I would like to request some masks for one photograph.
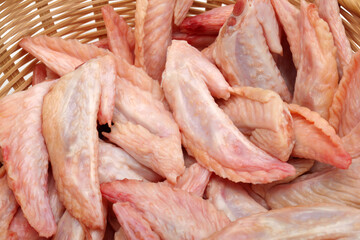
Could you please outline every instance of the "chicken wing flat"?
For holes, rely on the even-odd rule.
[[[42,36],[26,37],[20,41],[19,45],[42,62],[53,71],[61,76],[75,70],[78,66],[91,59],[101,56],[112,54],[112,53],[104,49],[99,48],[93,45],[86,44],[82,44],[78,41],[73,39],[66,40],[59,38],[40,35]],[[130,81],[135,85],[146,91],[152,92],[153,95],[158,99],[162,99],[163,97],[162,91],[158,82],[149,77],[143,69],[134,66],[130,64],[124,59],[119,57],[115,57],[116,61],[116,68],[118,76],[125,78]]]
[[[266,41],[262,27],[257,18],[256,5],[253,0],[238,0],[232,13],[222,28],[216,41],[213,56],[217,65],[220,69],[231,86],[250,86],[273,90],[279,94],[285,101],[290,102],[292,97],[287,87],[285,82],[280,73],[266,43]]]
[[[334,38],[335,45],[337,49],[337,56],[338,68],[341,76],[343,69],[351,62],[352,51],[349,40],[346,35],[344,25],[342,24],[342,20],[340,14],[339,4],[337,0],[316,0],[315,2],[318,7],[320,17],[324,19],[328,24],[330,28],[332,34]]]
[[[299,67],[301,55],[300,50],[300,41],[301,37],[300,30],[300,11],[292,4],[287,0],[270,0],[281,24],[286,34],[287,38],[292,54],[293,61],[296,68]]]
[[[174,9],[174,24],[178,26],[182,23],[186,16],[186,15],[188,12],[194,1],[195,0],[176,0],[175,6]]]
[[[344,73],[334,97],[332,105],[330,109],[330,115],[329,122],[335,129],[338,133],[340,137],[344,137],[345,135],[349,134],[352,129],[359,123],[360,119],[360,102],[358,101],[359,97],[360,79],[360,51],[354,55],[349,65],[345,68]]]
[[[3,159],[7,174],[8,185],[13,192],[26,218],[34,229],[39,232],[40,236],[51,237],[56,231],[56,225],[53,214],[50,208],[47,183],[48,179],[48,165],[49,157],[42,133],[42,113],[43,99],[53,84],[53,82],[44,82],[34,86],[28,90],[12,94],[5,97],[0,100],[0,145],[2,149]]]
[[[121,225],[127,240],[160,240],[160,238],[151,228],[150,224],[143,218],[142,213],[133,207],[128,203],[120,202],[113,204],[113,209],[120,224]]]
[[[220,109],[211,96],[204,81],[204,77],[195,70],[197,66],[193,64],[189,66],[188,62],[178,61],[176,46],[174,44],[169,47],[166,68],[163,77],[163,87],[167,101],[172,109],[174,117],[182,133],[182,142],[190,155],[194,156],[197,161],[209,170],[214,172],[218,175],[236,182],[266,183],[285,178],[287,176],[294,174],[295,170],[292,166],[282,162],[270,156],[246,139],[236,127],[225,113]]]
[[[173,188],[161,183],[148,183],[135,180],[123,180],[110,183],[102,183],[101,188],[103,196],[112,202],[126,202],[130,203],[132,207],[141,212],[144,219],[149,223],[152,230],[159,235],[160,239],[201,239],[208,236],[226,226],[230,221],[223,212],[219,211],[209,202],[201,198],[186,192],[177,188]]]
[[[111,133],[103,133],[109,140],[122,148],[140,163],[151,169],[160,175],[167,178],[171,183],[175,183],[178,176],[182,174],[185,169],[181,145],[181,137],[179,129],[170,112],[166,110],[162,102],[158,101],[148,92],[146,92],[134,86],[129,82],[121,78],[116,78],[116,97],[114,116]]]
[[[0,238],[1,240],[5,240],[7,238],[8,232],[9,227],[12,220],[17,211],[18,205],[14,196],[8,185],[6,177],[5,168],[1,166],[0,171]]]
[[[235,221],[236,219],[252,215],[257,213],[266,212],[267,210],[258,203],[252,198],[251,198],[247,192],[242,186],[241,184],[234,183],[216,176],[213,176],[210,181],[208,186],[206,190],[206,196],[209,201],[214,204],[217,209],[224,212],[231,221]]]
[[[100,183],[109,182],[116,180],[129,179],[147,180],[149,181],[156,182],[162,179],[162,178],[151,170],[144,166],[139,163],[127,153],[122,149],[112,144],[104,142],[100,140],[99,145],[99,169],[98,167],[99,175],[99,179]]]
[[[325,239],[359,239],[360,229],[359,223],[360,221],[360,211],[354,208],[327,204],[321,205],[297,207],[286,208],[267,212],[239,219],[213,235],[207,239],[235,240],[256,239],[260,240],[271,239],[275,240],[286,239],[291,239],[295,240],[306,239],[318,240]]]
[[[91,229],[105,229],[105,222],[99,185],[98,172],[98,135],[96,127],[97,119],[97,115],[101,104],[100,99],[101,91],[102,87],[116,87],[114,83],[116,75],[114,61],[111,56],[105,56],[87,62],[76,70],[63,76],[53,87],[51,91],[44,97],[43,114],[43,133],[50,157],[53,174],[60,199],[70,214]],[[111,103],[112,99],[106,102]]]
[[[293,103],[299,104],[319,113],[324,119],[329,120],[329,109],[332,103],[339,79],[338,75],[336,59],[336,48],[334,44],[333,36],[330,32],[328,24],[319,17],[318,10],[314,4],[309,4],[302,0],[301,3],[300,25],[301,39],[301,48],[300,52],[301,56],[295,84],[294,96]]]
[[[131,30],[124,19],[116,13],[114,9],[109,5],[107,5],[101,8],[102,14],[107,32],[107,36],[110,50],[117,56],[126,60],[130,64],[134,64],[134,53],[132,52],[128,42],[128,34],[132,34]]]
[[[287,107],[278,94],[272,91],[258,88],[246,87],[235,87],[233,90],[233,94],[229,100],[219,102],[220,108],[228,115],[235,125],[237,127],[245,134],[250,134],[250,141],[263,150],[282,161],[287,161],[291,153],[295,143],[295,137],[293,131],[293,121],[290,113]]]
[[[320,172],[313,173],[304,175],[289,183],[275,186],[269,190],[266,196],[266,200],[271,208],[280,208],[290,206],[307,205],[317,203],[334,203],[359,208],[360,206],[360,202],[358,196],[360,193],[358,189],[360,178],[358,173],[360,169],[360,158],[354,158],[353,162],[347,170],[332,168],[325,169]]]
[[[336,167],[345,169],[348,168],[351,163],[351,156],[346,151],[340,138],[335,131],[325,119],[321,118],[318,113],[311,111],[307,108],[299,106],[295,104],[289,104],[288,106],[294,122],[295,144],[292,154],[295,157],[311,159],[332,165]]]
[[[152,78],[160,81],[162,73],[164,69],[166,60],[166,53],[167,47],[171,44],[173,12],[175,4],[175,0],[140,0],[136,2],[135,25],[135,65],[144,69],[148,74]]]

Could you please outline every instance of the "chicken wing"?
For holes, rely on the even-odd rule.
[[[188,12],[194,1],[195,0],[176,0],[175,6],[174,9],[174,24],[178,26],[182,23],[186,16],[186,15]]]
[[[171,43],[171,37],[173,14],[175,4],[175,0],[136,0],[135,25],[135,65],[144,69],[148,74],[152,78],[160,81],[162,73],[164,69],[166,60],[166,52],[167,48]]]
[[[131,50],[131,48],[128,43],[128,33],[132,35],[132,33],[130,28],[122,17],[118,15],[115,11],[110,5],[103,6],[101,9],[107,33],[107,36],[110,50],[117,56],[126,60],[130,64],[134,64],[134,54]]]
[[[316,0],[315,2],[318,7],[320,17],[324,19],[328,24],[330,28],[332,34],[334,38],[335,45],[337,49],[337,55],[338,69],[341,77],[342,76],[343,70],[351,61],[352,51],[349,40],[346,35],[344,25],[343,27],[342,20],[340,14],[339,4],[337,0]]]
[[[242,181],[244,182],[265,183],[281,179],[287,176],[294,174],[295,170],[291,165],[281,162],[267,154],[247,140],[235,126],[224,112],[220,109],[211,96],[203,80],[205,77],[198,73],[197,64],[190,64],[185,61],[178,61],[178,57],[176,49],[176,44],[172,44],[169,48],[166,69],[163,76],[163,87],[167,101],[172,109],[174,117],[182,133],[182,142],[190,155],[194,156],[197,161],[209,170],[214,172],[218,175],[236,182]]]
[[[116,75],[113,58],[110,56],[104,56],[87,62],[76,70],[63,76],[54,86],[50,92],[44,97],[43,114],[43,133],[50,157],[54,177],[59,196],[62,202],[71,215],[91,229],[105,229],[105,221],[101,201],[101,195],[99,187],[98,170],[98,135],[96,127],[97,114],[102,103],[100,102],[101,88],[105,87],[110,88],[115,88],[114,83]],[[112,103],[111,99],[106,103]]]
[[[351,163],[351,156],[346,151],[339,136],[335,132],[328,122],[325,119],[321,118],[319,114],[308,109],[294,104],[289,104],[288,106],[294,122],[295,144],[292,155],[295,157],[311,159],[332,165],[336,167],[345,169],[348,168]]]
[[[300,42],[301,38],[300,29],[300,11],[292,4],[287,0],[270,0],[281,24],[286,34],[287,38],[292,54],[293,61],[296,68],[299,67],[301,55],[300,51]]]
[[[332,105],[330,109],[330,115],[329,122],[335,129],[338,133],[340,137],[344,137],[345,135],[349,134],[352,129],[360,122],[360,101],[358,101],[359,97],[360,97],[358,89],[360,88],[360,52],[357,52],[353,57],[349,65],[345,68],[344,73],[334,97]]]
[[[9,188],[13,191],[16,199],[23,211],[26,218],[34,229],[40,233],[40,236],[51,237],[56,231],[56,224],[50,207],[49,200],[47,183],[48,179],[48,165],[49,157],[42,133],[41,111],[43,104],[43,99],[53,84],[53,82],[44,82],[34,86],[28,90],[12,94],[5,97],[0,100],[0,144],[2,151],[4,165],[6,169]]]
[[[360,210],[348,207],[327,204],[321,205],[297,207],[286,208],[267,212],[239,219],[213,235],[206,239],[216,239],[227,240],[256,239],[261,240],[274,239],[272,240],[289,239],[295,240],[306,239],[318,240],[325,239],[358,239],[360,232]]]
[[[235,221],[236,219],[263,212],[266,212],[267,210],[250,197],[246,190],[239,184],[234,183],[216,176],[213,176],[210,181],[208,186],[206,190],[206,196],[209,201],[214,204],[217,209],[224,212],[231,221]]]
[[[266,200],[271,208],[280,208],[290,206],[304,205],[316,203],[333,203],[351,206],[351,207],[360,208],[360,201],[358,197],[360,193],[358,186],[360,182],[359,172],[360,170],[360,158],[354,158],[353,162],[347,170],[333,168],[329,169],[325,169],[322,171],[304,175],[289,183],[276,186],[270,189],[266,195]]]
[[[73,39],[66,40],[59,38],[40,35],[42,36],[26,37],[20,41],[19,45],[42,62],[53,71],[61,76],[75,70],[80,65],[93,58],[106,55],[113,55],[112,53],[104,49],[99,48],[93,45],[86,44],[82,44],[78,41]],[[125,59],[115,56],[117,72],[118,76],[125,78],[130,81],[135,85],[146,91],[151,92],[156,98],[161,100],[164,97],[158,81],[152,79],[140,68],[138,68],[128,63]]]
[[[186,33],[195,34],[218,35],[219,31],[231,14],[235,5],[232,4],[224,6],[215,8],[198,15],[186,18],[180,25],[180,31]]]
[[[141,212],[144,219],[149,223],[152,230],[159,235],[160,239],[201,239],[208,236],[218,230],[226,226],[230,221],[223,212],[219,211],[208,201],[179,189],[169,187],[161,183],[148,183],[135,180],[123,180],[110,183],[102,183],[101,188],[103,196],[112,202],[128,202],[137,210]]]
[[[185,169],[181,146],[181,138],[179,130],[170,112],[165,109],[163,103],[153,98],[151,94],[140,89],[134,86],[129,82],[121,78],[116,78],[116,105],[111,133],[103,133],[109,140],[122,148],[140,163],[151,169],[160,175],[167,178],[171,183],[175,183],[178,176],[182,174]]]
[[[215,43],[215,48],[213,52],[213,56],[217,65],[231,86],[247,86],[258,87],[272,90],[278,93],[285,101],[289,102],[292,98],[284,80],[279,71],[266,43],[263,30],[257,18],[256,5],[253,0],[238,0],[232,14],[222,28]]]
[[[230,99],[226,101],[222,101],[218,103],[221,109],[228,115],[235,125],[237,127],[245,134],[250,134],[250,141],[263,150],[282,161],[287,161],[291,153],[295,143],[295,137],[293,131],[293,121],[290,113],[287,107],[278,94],[272,91],[258,88],[246,87],[235,87],[233,90],[233,94]]]
[[[1,166],[0,171],[0,239],[3,240],[7,239],[9,226],[13,218],[16,213],[18,206],[15,198],[11,190],[9,189],[6,177],[5,168]]]
[[[336,59],[336,48],[334,44],[333,37],[326,22],[319,17],[318,10],[314,4],[309,4],[302,0],[301,3],[301,10],[300,31],[302,36],[301,41],[301,48],[300,52],[301,56],[295,84],[294,96],[293,103],[294,103],[307,107],[311,110],[319,113],[324,119],[329,120],[329,109],[332,103],[335,92],[338,85],[338,75]]]
[[[119,202],[114,204],[113,205],[113,209],[120,224],[121,225],[127,240],[146,240],[150,239],[155,240],[160,240],[160,238],[151,228],[150,224],[143,218],[142,213],[133,207],[128,203]]]
[[[151,170],[144,166],[139,163],[127,153],[122,149],[112,144],[104,142],[100,140],[99,145],[99,165],[98,169],[99,173],[99,179],[100,183],[106,182],[110,182],[115,180],[130,179],[136,179],[141,180],[145,179],[149,181],[156,182],[162,179],[162,178]]]
[[[314,164],[314,160],[307,159],[303,159],[293,158],[288,161],[289,164],[293,165],[296,170],[296,171],[295,175],[287,177],[287,178],[267,184],[255,184],[251,186],[252,190],[263,198],[265,198],[267,192],[274,186],[285,183],[288,183],[307,172],[311,169]]]

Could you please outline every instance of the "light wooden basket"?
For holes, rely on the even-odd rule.
[[[18,42],[25,36],[31,36],[45,34],[50,36],[54,36],[77,39],[84,43],[100,39],[106,37],[106,32],[102,18],[101,11],[101,7],[108,4],[114,7],[117,12],[123,16],[130,25],[134,25],[135,1],[131,0],[119,0],[115,1],[97,0],[0,0],[0,97],[12,92],[20,91],[27,88],[31,84],[32,72],[34,66],[38,61],[25,51],[18,46]],[[342,7],[341,11],[346,29],[354,51],[358,51],[360,44],[360,0],[338,0]],[[194,15],[225,4],[233,4],[236,0],[207,0],[207,2],[195,0],[189,14]],[[293,4],[298,5],[299,0],[290,0]]]

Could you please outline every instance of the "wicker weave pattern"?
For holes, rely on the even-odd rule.
[[[84,43],[103,38],[107,35],[102,18],[100,7],[109,4],[114,7],[116,11],[124,17],[129,24],[134,25],[135,1],[131,0],[120,0],[114,1],[96,0],[6,0],[0,2],[0,83],[0,97],[5,95],[12,89],[16,91],[20,91],[28,87],[31,83],[32,71],[34,66],[38,61],[28,54],[23,50],[19,48],[18,43],[24,36],[44,34],[51,36],[57,36],[67,38],[75,38]],[[354,51],[358,49],[360,44],[360,4],[359,0],[338,0],[343,7],[342,13],[345,19],[344,23]],[[189,14],[198,14],[207,10],[226,4],[232,4],[236,0],[207,0],[207,3],[195,0]],[[289,0],[295,4],[299,2],[298,0]]]

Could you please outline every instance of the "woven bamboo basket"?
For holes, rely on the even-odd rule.
[[[117,0],[113,1],[99,0],[0,0],[0,97],[13,92],[24,90],[31,84],[32,72],[33,68],[38,61],[24,50],[19,47],[18,43],[25,36],[32,36],[44,34],[51,36],[62,37],[66,39],[71,38],[77,39],[83,43],[95,41],[106,37],[106,31],[101,13],[101,7],[108,4],[114,7],[117,13],[121,14],[130,25],[134,26],[135,0]],[[360,0],[339,0],[344,24],[353,49],[356,52],[360,47]],[[207,2],[199,0],[195,0],[193,5],[188,15],[195,15],[219,6],[229,4],[233,4],[236,0],[206,0]],[[288,0],[297,6],[300,0]]]

